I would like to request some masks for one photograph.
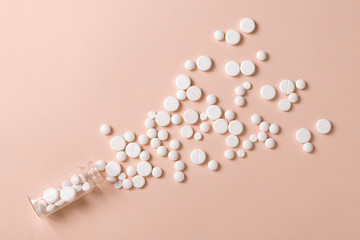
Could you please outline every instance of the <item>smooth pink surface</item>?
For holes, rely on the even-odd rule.
[[[1,239],[274,239],[308,240],[313,239],[360,239],[360,211],[360,154],[359,105],[360,1],[265,1],[183,1],[83,1],[35,1],[1,1],[0,6],[0,104],[1,207],[0,224]],[[147,146],[153,156],[152,163],[163,168],[165,173],[161,179],[148,178],[146,188],[139,190],[115,190],[111,184],[104,184],[91,195],[46,219],[39,219],[26,199],[28,193],[47,181],[70,169],[100,159],[115,160],[115,153],[108,147],[111,137],[132,129],[138,135],[146,131],[143,123],[149,110],[161,111],[164,98],[176,93],[174,82],[177,74],[187,73],[204,92],[217,95],[222,109],[236,109],[237,117],[247,125],[241,141],[259,130],[250,121],[251,114],[259,112],[267,121],[280,124],[282,131],[275,138],[278,144],[276,149],[270,150],[259,142],[245,159],[224,160],[225,138],[214,133],[204,135],[204,141],[182,140],[181,159],[187,163],[185,183],[177,183],[171,178],[174,172],[173,163],[159,156]],[[271,84],[277,87],[280,81],[287,78],[294,80],[302,78],[308,82],[308,89],[298,92],[301,100],[289,113],[279,112],[276,101],[283,97],[280,93],[275,101],[265,101],[258,95],[262,85]],[[214,40],[213,32],[218,29],[239,29],[239,22],[244,17],[252,17],[258,23],[255,34],[244,34],[240,45],[234,46]],[[225,75],[224,66],[227,61],[253,59],[259,69],[255,76],[231,78]],[[218,172],[211,172],[204,163],[201,167],[190,162],[189,153],[195,147],[203,148],[211,159],[219,160],[221,168]],[[195,59],[202,54],[210,55],[214,62],[214,69],[209,72],[187,72],[183,66],[186,59]],[[302,145],[295,141],[295,131],[301,127],[309,128],[313,134],[314,153],[308,154],[302,151]],[[246,95],[247,107],[237,108],[233,103],[234,87],[246,80],[252,81],[253,87]],[[330,135],[322,135],[315,131],[315,122],[321,118],[329,118],[335,127]],[[207,105],[204,99],[198,103],[183,102],[181,112],[189,106],[204,112]],[[99,134],[99,125],[109,122],[115,131],[110,137]],[[265,62],[256,61],[255,54],[261,49],[266,50],[271,58]],[[180,126],[169,128],[172,138],[177,138]],[[137,164],[137,160],[123,164]]]

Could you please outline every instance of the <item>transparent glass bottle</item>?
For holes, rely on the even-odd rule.
[[[80,198],[86,195],[92,191],[97,184],[101,183],[103,179],[102,177],[96,168],[94,162],[89,162],[87,166],[83,167],[79,167],[72,170],[38,188],[34,192],[29,193],[28,197],[31,204],[35,211],[39,217],[45,217],[59,210]],[[72,184],[78,182],[80,184]]]

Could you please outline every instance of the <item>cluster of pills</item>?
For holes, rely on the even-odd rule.
[[[196,61],[196,66],[195,63],[193,60],[189,60],[185,61],[184,65],[185,69],[191,71],[195,69],[195,67],[196,67],[202,71],[207,71],[211,69],[212,65],[212,61],[210,57],[203,55],[205,56],[202,56],[198,57]]]
[[[237,45],[241,40],[241,35],[239,31],[234,29],[231,29],[227,31],[226,34],[221,30],[219,30],[215,31],[214,36],[215,39],[219,41],[221,41],[225,39],[228,44],[233,45]],[[252,33],[255,29],[255,25],[256,27],[254,20],[250,18],[245,18],[240,21],[240,30],[245,33]]]
[[[244,97],[245,93],[246,95],[246,90],[249,90],[252,86],[252,84],[251,83],[246,81],[247,82],[244,82],[242,86],[240,85],[235,88],[235,92],[236,96],[234,100],[234,102],[236,106],[241,107],[245,105],[246,101],[246,99]]]
[[[252,144],[250,144],[250,142],[254,143],[258,141],[260,142],[264,142],[264,143],[266,147],[271,149],[275,147],[276,145],[276,141],[272,138],[268,136],[268,132],[275,135],[279,133],[280,131],[280,127],[277,123],[270,124],[266,121],[263,121],[261,116],[258,114],[253,114],[251,117],[251,122],[257,125],[258,125],[260,132],[259,131],[256,135],[254,134],[250,135],[247,145],[243,147],[246,149],[251,146],[252,149]]]

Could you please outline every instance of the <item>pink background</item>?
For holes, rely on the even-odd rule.
[[[219,1],[88,1],[42,1],[0,1],[0,147],[1,169],[0,231],[2,239],[250,239],[302,239],[360,239],[360,212],[360,152],[359,107],[360,1],[354,1],[266,1],[223,0]],[[174,171],[173,164],[168,159],[158,157],[150,147],[146,147],[154,157],[152,163],[163,168],[165,173],[161,179],[148,178],[145,189],[117,190],[110,184],[104,184],[92,194],[46,219],[39,219],[26,199],[28,193],[49,180],[77,166],[85,165],[90,160],[115,160],[115,153],[108,147],[111,137],[132,129],[138,135],[145,132],[144,121],[149,110],[161,111],[164,97],[176,94],[174,79],[179,74],[188,72],[182,67],[185,60],[194,59],[203,54],[211,56],[215,64],[213,71],[205,73],[198,70],[188,73],[194,83],[202,88],[205,94],[213,93],[219,97],[222,109],[235,109],[238,117],[246,126],[246,131],[241,137],[241,141],[259,130],[250,121],[251,114],[259,113],[268,121],[280,124],[283,132],[275,137],[278,144],[276,149],[270,150],[259,142],[245,159],[224,160],[225,137],[213,133],[205,135],[202,142],[180,139],[184,146],[180,153],[187,165],[185,183],[176,183],[172,178]],[[302,78],[308,82],[308,89],[298,92],[301,100],[289,113],[279,112],[276,101],[263,101],[258,93],[263,84],[278,85],[280,81],[287,78],[294,80]],[[244,34],[240,45],[235,47],[213,39],[213,32],[218,29],[239,29],[239,22],[244,17],[251,17],[257,21],[257,31],[253,34]],[[225,75],[224,66],[227,61],[253,59],[259,69],[254,77],[231,78]],[[189,152],[196,147],[205,149],[210,159],[217,159],[221,165],[220,171],[211,172],[205,164],[200,166],[190,163]],[[313,134],[313,143],[317,149],[311,154],[305,153],[295,139],[295,131],[301,127],[309,128]],[[239,109],[233,104],[234,88],[246,80],[252,81],[254,87],[246,96],[247,106]],[[315,131],[315,122],[321,118],[329,118],[335,127],[330,135],[322,135]],[[114,134],[105,137],[98,132],[101,123],[110,123],[114,129]],[[182,110],[192,107],[204,112],[207,105],[204,100],[198,103],[184,102]],[[270,58],[265,62],[256,61],[255,52],[261,49],[268,51]],[[169,128],[172,138],[178,138],[179,126]],[[124,163],[135,165],[138,159]]]

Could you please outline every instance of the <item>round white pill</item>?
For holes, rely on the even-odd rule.
[[[128,166],[126,170],[126,174],[129,176],[135,176],[137,172],[137,169],[133,166]]]
[[[180,131],[181,136],[187,139],[192,137],[194,132],[192,127],[188,126],[183,126]]]
[[[262,118],[259,114],[253,114],[251,117],[251,122],[257,125],[258,124],[261,122]]]
[[[224,119],[217,119],[213,124],[213,128],[215,132],[221,134],[225,133],[228,129],[228,124],[226,120]]]
[[[138,137],[138,141],[141,145],[145,145],[148,144],[149,140],[149,138],[145,135],[141,135]]]
[[[270,138],[268,138],[267,140],[266,138],[265,145],[266,147],[271,149],[275,147],[276,143],[274,139]]]
[[[122,185],[124,189],[131,189],[133,185],[132,181],[129,179],[125,179],[122,181]]]
[[[298,79],[295,84],[296,84],[296,87],[301,90],[303,90],[306,86],[306,82],[302,79]]]
[[[150,153],[146,151],[142,151],[140,154],[139,159],[140,157],[140,160],[144,161],[148,161],[150,158]]]
[[[192,60],[188,60],[186,61],[185,61],[184,65],[185,69],[190,71],[194,70],[195,66],[195,62]]]
[[[291,106],[291,102],[287,99],[281,99],[278,103],[278,105],[279,109],[283,111],[287,111],[290,110]]]
[[[49,188],[44,191],[43,196],[42,196],[45,201],[50,204],[53,203],[57,202],[59,199],[60,195],[59,191],[55,188]]]
[[[252,33],[255,29],[255,22],[250,18],[245,18],[243,19],[242,19],[240,23],[240,27],[241,31],[245,32],[246,33]]]
[[[126,174],[124,173],[120,173],[118,177],[118,179],[122,181],[126,179]]]
[[[250,82],[247,81],[243,83],[243,87],[247,90],[251,89],[252,85]]]
[[[309,153],[313,151],[313,144],[309,142],[305,143],[304,142],[303,149],[304,151]]]
[[[210,130],[210,124],[206,122],[204,122],[200,124],[200,130],[205,133],[209,132]]]
[[[206,56],[200,56],[197,60],[196,62],[197,68],[203,71],[208,71],[211,67],[212,65],[212,61],[210,57]]]
[[[127,155],[131,158],[136,158],[140,155],[141,151],[141,148],[139,144],[133,142],[128,144],[125,151]]]
[[[167,148],[163,146],[159,146],[157,149],[157,153],[159,156],[163,156],[162,157],[166,155],[168,151],[167,152]]]
[[[58,207],[63,205],[65,202],[65,201],[61,199],[59,200],[55,203],[55,206],[59,206]],[[86,183],[88,184],[87,181]],[[83,190],[84,190],[84,189],[83,188]]]
[[[124,135],[124,137],[127,142],[131,142],[134,141],[135,137],[135,136],[134,132],[130,131],[127,131]]]
[[[139,175],[144,176],[149,176],[152,172],[152,166],[149,162],[145,161],[141,161],[137,166],[137,171]]]
[[[100,131],[101,133],[105,135],[107,135],[111,133],[111,126],[107,124],[103,124],[102,126],[101,124]]]
[[[171,120],[170,114],[164,111],[162,111],[158,113],[156,117],[156,123],[160,126],[168,126]]]
[[[206,98],[207,103],[212,105],[216,103],[217,101],[217,97],[215,95],[211,94],[209,94]]]
[[[226,138],[226,143],[229,147],[233,147],[234,148],[238,146],[239,142],[239,141],[238,137],[234,135],[231,135]]]
[[[167,140],[168,138],[168,132],[165,130],[160,130],[158,133],[158,138],[163,141]]]
[[[279,125],[275,124],[271,124],[269,128],[270,133],[274,134],[278,134],[280,130],[280,129]]]
[[[212,105],[207,108],[207,116],[212,120],[216,120],[220,118],[222,114],[222,112],[221,108],[217,105]]]
[[[181,116],[179,114],[175,114],[171,116],[171,120],[172,124],[177,125],[181,123]]]
[[[246,153],[244,150],[239,150],[237,153],[238,157],[243,158],[245,157]]]
[[[228,128],[229,132],[233,135],[240,135],[243,131],[244,128],[242,123],[241,122],[237,120],[234,120],[230,122]]]
[[[108,176],[107,178],[106,176],[106,180],[113,183],[114,182],[116,181],[116,178],[112,176]]]
[[[200,132],[196,132],[194,135],[194,139],[198,141],[202,140],[203,136]]]
[[[311,133],[308,129],[304,128],[301,128],[297,130],[296,134],[296,138],[298,142],[303,143],[309,142],[311,139]]]
[[[219,41],[223,40],[225,36],[224,32],[220,30],[218,30],[214,32],[214,38]]]
[[[234,100],[235,105],[240,107],[245,105],[245,98],[241,96],[237,96]]]
[[[188,88],[186,92],[187,96],[188,99],[192,101],[196,101],[200,99],[202,95],[202,92],[200,88],[196,86],[192,86]]]
[[[174,180],[178,182],[180,182],[184,181],[185,177],[185,175],[181,172],[176,172],[174,175]]]
[[[177,88],[181,90],[185,90],[189,88],[191,84],[191,79],[187,76],[183,74],[181,75],[179,75],[176,79],[176,84]]]
[[[175,162],[174,167],[177,171],[183,171],[185,168],[185,163],[183,161],[179,160]]]
[[[241,39],[241,35],[240,35],[239,31],[232,29],[228,31],[227,31],[225,36],[226,42],[232,45],[235,45],[239,43]]]
[[[206,154],[203,150],[199,149],[196,149],[191,152],[191,159],[193,163],[198,164],[203,164],[205,162],[206,158]]]
[[[228,62],[225,66],[225,71],[227,75],[234,77],[239,75],[240,71],[240,64],[234,61],[232,61]]]
[[[162,169],[159,167],[154,167],[152,171],[152,176],[158,178],[162,176]]]
[[[101,171],[105,170],[106,166],[106,162],[102,160],[100,160],[96,162],[96,166],[95,164],[97,170]],[[67,181],[66,179],[63,183],[66,181]],[[70,185],[65,185],[68,186]],[[63,185],[62,187],[64,187]]]
[[[254,63],[250,60],[246,60],[242,62],[240,67],[241,69],[241,73],[244,75],[248,75],[246,76],[252,75],[254,74],[256,67]]]
[[[63,188],[60,192],[60,198],[66,202],[70,202],[74,200],[76,197],[76,190],[72,187],[67,187]]]
[[[53,204],[49,204],[51,205],[46,206],[46,212],[51,212],[55,210],[56,206]]]
[[[192,109],[190,109],[186,110],[183,114],[183,118],[186,123],[190,124],[194,124],[198,121],[199,117],[199,115],[196,110]]]
[[[183,90],[178,90],[176,93],[176,95],[177,99],[181,100],[185,100],[186,98],[186,92]]]
[[[249,140],[253,142],[253,143],[257,142],[258,138],[257,135],[253,134],[249,136]]]
[[[142,176],[138,175],[136,176],[132,179],[133,185],[136,188],[142,188],[145,184],[145,178]]]
[[[201,113],[200,116],[200,120],[204,121],[207,120],[208,117],[206,113]]]
[[[256,55],[257,59],[263,61],[265,61],[266,60],[268,55],[266,54],[268,53],[262,50],[261,50],[257,52]]]
[[[242,145],[244,149],[249,150],[251,150],[253,147],[253,142],[250,141],[250,140],[247,140],[243,141]]]
[[[259,132],[257,135],[258,140],[261,142],[265,142],[268,137],[267,133],[262,131],[263,132]]]
[[[150,119],[146,119],[144,122],[144,126],[147,128],[153,128],[155,125],[155,121],[153,119],[149,118]]]
[[[269,130],[269,126],[270,126],[268,122],[264,121],[260,123],[259,128],[260,130],[265,132]]]
[[[235,156],[235,152],[233,150],[229,149],[227,149],[226,151],[225,149],[224,156],[226,159],[233,159]]]
[[[171,150],[168,154],[168,158],[169,160],[174,161],[178,160],[179,156],[178,152],[174,150]]]
[[[298,102],[299,98],[298,94],[294,93],[292,93],[288,95],[288,98],[291,103],[295,103]]]
[[[287,95],[291,93],[295,90],[295,84],[290,80],[286,79],[286,80],[281,81],[279,86],[280,90],[282,93]]]
[[[122,188],[122,183],[120,181],[116,181],[114,184],[114,186],[117,190],[118,189]]]
[[[271,100],[274,99],[275,95],[276,95],[276,91],[274,87],[270,85],[266,85],[262,87],[260,93],[263,99],[267,100]]]
[[[74,185],[76,185],[80,184],[81,180],[79,176],[75,174],[76,175],[72,175],[71,179],[71,183]]]
[[[153,128],[151,128],[147,130],[147,136],[152,139],[153,137],[154,139],[157,135],[157,131]]]
[[[322,134],[326,134],[330,132],[332,128],[332,125],[330,121],[326,119],[321,119],[317,121],[316,126],[317,131]]]
[[[114,161],[109,162],[106,166],[106,172],[109,176],[113,176],[114,177],[119,175],[121,171],[121,166],[118,162]]]
[[[87,182],[85,182],[82,186],[82,190],[86,192],[90,190],[91,188],[90,184]]]
[[[172,96],[165,98],[164,105],[165,109],[171,112],[173,112],[177,111],[180,105],[180,104],[178,99]]]
[[[226,110],[224,115],[227,120],[233,120],[235,117],[235,112],[232,110]]]
[[[154,111],[149,111],[148,114],[148,118],[155,119],[156,116],[156,112]]]
[[[218,162],[215,160],[210,160],[208,163],[208,168],[213,171],[217,170],[219,166]]]
[[[179,149],[181,145],[179,140],[175,139],[174,139],[170,141],[170,147],[171,149],[175,149],[175,150]]]
[[[126,160],[127,156],[125,152],[124,151],[120,151],[116,153],[116,158],[118,161],[122,161],[121,162]]]
[[[112,138],[110,144],[112,149],[116,151],[120,151],[124,149],[126,145],[126,142],[124,138],[120,136],[116,136]]]
[[[153,138],[150,142],[151,147],[155,149],[156,149],[161,145],[161,141],[157,138]]]
[[[239,96],[241,96],[245,95],[246,91],[246,89],[242,86],[237,86],[235,89],[235,94]]]

